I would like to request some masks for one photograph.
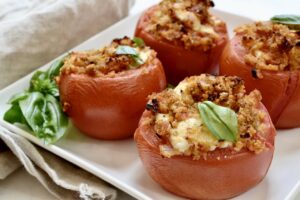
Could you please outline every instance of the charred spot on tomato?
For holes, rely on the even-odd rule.
[[[292,46],[289,41],[288,41],[286,37],[285,36],[282,42],[279,46],[282,52],[283,51],[284,52],[289,50],[293,47]]]
[[[183,26],[182,26],[180,30],[181,32],[186,34],[188,32],[186,28]]]
[[[247,132],[245,134],[241,134],[240,137],[244,139],[249,138],[250,138],[251,135]]]
[[[214,101],[217,97],[218,99],[218,95],[214,93],[210,94],[209,94],[207,99],[210,101]]]
[[[243,41],[249,41],[254,39],[251,37],[251,36],[243,35],[242,38]]]
[[[155,29],[158,30],[158,31],[163,29],[163,28],[160,24],[156,24]]]
[[[256,68],[252,68],[251,70],[251,74],[253,78],[258,79],[257,71]]]
[[[116,38],[111,41],[114,42],[118,44],[122,44],[120,43],[124,40],[129,40],[131,39],[127,36],[122,37],[124,38]]]
[[[163,137],[157,133],[155,133],[158,138],[161,139]]]
[[[235,82],[235,86],[243,85],[244,84],[244,80],[241,78],[236,76],[233,80]]]
[[[157,99],[153,99],[152,98],[151,103],[147,103],[146,105],[146,109],[153,112],[153,113],[157,113],[159,108],[158,100]]]

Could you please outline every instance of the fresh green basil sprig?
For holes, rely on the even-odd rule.
[[[30,81],[30,86],[28,89],[21,93],[14,95],[8,102],[11,106],[9,110],[4,114],[4,120],[11,123],[18,123],[26,125],[33,131],[34,135],[42,140],[46,144],[55,142],[63,136],[67,128],[68,124],[68,119],[62,110],[59,100],[59,92],[57,86],[55,82],[54,77],[58,75],[59,71],[63,64],[63,60],[58,60],[51,65],[48,71],[39,71],[35,72]]]
[[[276,15],[272,17],[271,20],[274,23],[278,23],[287,25],[290,28],[296,30],[300,30],[300,16],[298,15]]]
[[[139,54],[136,50],[136,49],[130,46],[124,45],[119,45],[116,50],[116,54],[119,55],[129,55],[133,58],[134,62],[132,65],[132,67],[137,67],[145,63],[144,62],[140,57]],[[134,39],[133,37],[134,46],[139,47],[143,47],[145,45],[143,40],[141,38],[135,37]]]
[[[144,47],[145,45],[145,44],[142,38],[136,37],[135,37],[131,40],[133,41],[135,46],[138,47]]]
[[[218,105],[210,101],[205,101],[201,103],[198,103],[198,108],[202,119],[205,125],[215,137],[216,137],[220,140],[224,140],[234,142],[236,141],[238,130],[238,124],[237,115],[234,111],[229,108],[221,106]]]
[[[138,53],[135,49],[136,48],[130,47],[132,46],[119,45],[117,49],[116,50],[116,54],[119,55],[129,55],[133,58],[134,62],[132,66],[135,67],[137,67],[143,64],[144,62],[140,57]]]

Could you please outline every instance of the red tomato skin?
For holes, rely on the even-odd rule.
[[[166,74],[168,82],[175,85],[188,76],[194,75],[198,75],[202,73],[209,73],[214,74],[218,73],[218,67],[219,59],[221,55],[223,49],[228,41],[228,37],[226,25],[216,27],[216,31],[221,35],[217,42],[217,45],[211,49],[207,51],[196,49],[190,50],[186,49],[182,46],[162,39],[157,39],[152,35],[144,30],[152,14],[157,6],[153,6],[146,11],[140,18],[137,24],[135,32],[135,36],[143,39],[145,43],[153,49],[158,53],[158,57],[161,61],[164,67]]]
[[[135,133],[135,138],[140,156],[144,166],[152,178],[165,189],[170,192],[183,197],[191,199],[226,199],[234,197],[248,190],[258,184],[265,176],[272,161],[274,150],[275,129],[265,107],[260,103],[261,108],[266,114],[264,123],[267,127],[265,132],[260,135],[267,141],[268,149],[261,153],[257,154],[244,150],[240,152],[231,153],[232,151],[227,152],[223,150],[218,150],[209,154],[206,160],[202,159],[194,160],[190,157],[184,156],[176,156],[169,158],[165,158],[160,154],[159,149],[161,141],[156,135],[153,127],[146,123],[147,119],[153,114],[149,111],[145,111],[142,116],[138,128]]]
[[[299,127],[300,125],[300,71],[299,73],[298,71],[293,73],[291,82],[296,82],[295,87],[295,88],[292,95],[290,97],[289,101],[283,110],[276,124],[276,127],[279,128],[292,128]]]
[[[241,37],[235,36],[225,47],[220,60],[220,75],[235,75],[241,77],[245,82],[246,91],[251,91],[257,88],[261,93],[263,98],[262,101],[269,112],[274,124],[275,124],[276,128],[291,128],[300,126],[300,104],[295,102],[300,102],[300,94],[299,71],[272,71],[262,70],[261,72],[264,78],[260,79],[254,78],[251,71],[253,68],[245,63],[244,58],[246,51],[241,43]]]
[[[147,66],[133,70],[124,71],[117,74],[114,78],[106,77],[97,77],[93,78],[83,74],[60,75],[59,87],[62,104],[67,104],[67,108],[66,112],[73,122],[76,127],[83,133],[94,138],[111,140],[127,138],[132,136],[138,124],[139,119],[145,107],[147,100],[147,96],[154,92],[158,92],[162,90],[166,87],[166,80],[163,68],[159,60],[155,59],[152,63]]]

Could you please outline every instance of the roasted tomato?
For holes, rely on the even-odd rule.
[[[219,72],[217,68],[220,56],[224,47],[228,39],[227,30],[225,23],[208,12],[208,8],[213,5],[212,1],[179,1],[164,0],[160,4],[150,8],[141,16],[136,26],[135,35],[143,39],[145,43],[155,50],[164,67],[168,81],[172,84],[176,84],[187,76],[196,75],[203,73],[214,73]]]
[[[256,23],[242,26],[236,29],[236,34],[233,38],[227,45],[224,50],[220,62],[220,75],[236,75],[242,78],[245,82],[246,89],[250,91],[257,88],[261,93],[263,98],[262,101],[268,110],[274,123],[277,128],[290,128],[300,126],[300,96],[300,80],[299,76],[300,60],[300,46],[296,44],[300,37],[296,33],[284,25],[258,22]]]
[[[162,91],[166,86],[166,80],[161,62],[156,57],[156,53],[148,47],[142,46],[125,37],[126,38],[114,40],[110,45],[98,50],[83,52],[73,52],[66,58],[58,79],[59,89],[64,111],[68,114],[76,127],[84,133],[90,136],[101,139],[120,139],[132,136],[137,126],[147,100],[147,96],[154,92]]]
[[[202,75],[197,77],[191,77],[183,81],[173,90],[169,89],[151,96],[146,110],[142,116],[134,136],[142,162],[151,177],[165,189],[177,195],[192,199],[227,199],[238,195],[248,190],[259,183],[265,176],[272,160],[274,149],[275,130],[267,111],[260,101],[261,97],[259,91],[254,91],[246,95],[242,80],[236,77],[215,77]],[[219,114],[221,118],[209,118],[218,120],[221,124],[213,120],[207,122],[199,107],[199,103],[213,105],[219,108],[212,108],[218,116],[218,109],[222,110]],[[234,123],[236,127],[235,138],[228,137],[225,125],[230,128]],[[226,120],[226,112],[234,112],[238,118],[236,123],[233,116],[228,118],[231,120]],[[215,132],[214,128],[221,126],[221,132]]]

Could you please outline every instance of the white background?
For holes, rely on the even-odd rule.
[[[254,19],[265,20],[276,14],[300,14],[300,0],[251,0],[253,1],[245,0],[214,0],[217,9],[226,11],[240,15],[246,16]],[[36,180],[26,173],[25,169],[19,169],[16,173],[12,174],[9,178],[3,181],[0,181],[0,200],[4,199],[15,200],[41,200],[39,199],[48,200],[54,200],[55,198],[48,193]],[[141,11],[155,3],[160,2],[157,0],[136,0],[136,5],[131,9],[131,14],[137,13]]]

